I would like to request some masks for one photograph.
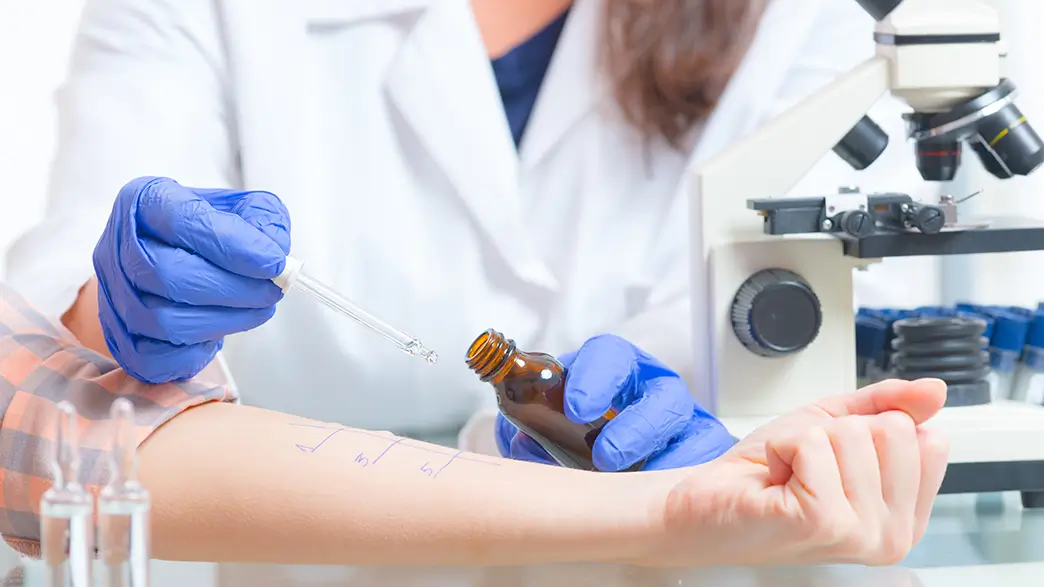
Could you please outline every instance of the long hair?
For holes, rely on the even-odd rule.
[[[626,119],[647,137],[659,136],[676,148],[680,147],[691,128],[710,115],[747,51],[768,0],[607,0],[604,63],[613,82],[615,97]]]

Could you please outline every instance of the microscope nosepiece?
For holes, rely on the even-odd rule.
[[[923,179],[927,181],[950,181],[954,179],[961,162],[962,147],[960,142],[954,141],[929,139],[924,141],[918,141],[915,148],[916,162],[917,167]]]
[[[995,87],[970,100],[941,113],[913,113],[905,116],[909,125],[911,138],[916,142],[917,166],[923,178],[929,181],[947,181],[953,178],[961,162],[961,141],[967,141],[986,169],[994,176],[1003,179],[1031,174],[1044,162],[1044,142],[1013,101],[1016,91],[1015,85],[1005,78]]]
[[[1037,169],[1044,160],[1044,143],[1021,111],[1013,104],[1008,104],[1005,108],[981,121],[977,135],[971,140],[971,145],[986,169],[994,176],[1002,179],[1028,175]]]

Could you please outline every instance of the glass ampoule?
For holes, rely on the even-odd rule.
[[[467,365],[484,381],[490,383],[495,390],[498,408],[507,420],[539,444],[563,467],[587,470],[597,470],[593,463],[592,450],[595,441],[606,424],[618,414],[612,407],[601,417],[591,423],[574,423],[564,413],[564,395],[567,370],[557,359],[545,353],[521,351],[514,342],[495,330],[486,330],[471,344],[466,359]],[[627,470],[635,470],[644,465],[642,461]]]
[[[149,581],[150,541],[150,529],[149,520],[151,505],[150,494],[137,479],[137,443],[133,406],[127,399],[121,398],[112,404],[111,417],[114,428],[111,448],[109,455],[110,479],[100,492],[98,499],[98,520],[99,558],[106,587],[147,587]]]
[[[63,401],[58,405],[59,413],[55,428],[54,445],[51,462],[53,484],[44,494],[41,500],[41,557],[44,564],[45,583],[46,587],[90,587],[92,583],[94,501],[91,495],[79,482],[80,454],[77,413],[71,404]]]

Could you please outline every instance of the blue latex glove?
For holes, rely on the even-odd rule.
[[[283,203],[271,193],[187,188],[170,179],[144,177],[128,183],[118,195],[106,228],[93,254],[94,265],[99,283],[99,316],[107,345],[117,362],[132,376],[147,383],[163,383],[192,377],[204,369],[221,349],[225,335],[254,329],[270,319],[283,293],[271,280],[282,272],[290,246],[290,219]]]
[[[600,471],[621,471],[647,457],[643,470],[662,470],[694,465],[715,459],[733,446],[736,441],[718,420],[697,405],[681,377],[651,356],[622,338],[605,335],[590,339],[577,351],[562,356],[559,360],[568,370],[564,395],[566,416],[573,422],[586,423],[597,419],[614,406],[620,413],[604,427],[593,446],[593,462]],[[514,459],[547,464],[556,464],[546,451],[499,414],[496,425],[496,439],[501,455]]]

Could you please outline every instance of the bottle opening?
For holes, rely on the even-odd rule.
[[[516,347],[514,341],[505,338],[503,334],[490,329],[477,337],[469,348],[466,359],[467,364],[484,382],[499,378],[510,368],[512,360],[516,353]]]

